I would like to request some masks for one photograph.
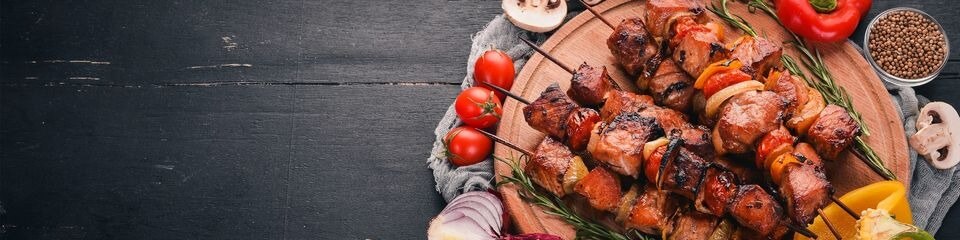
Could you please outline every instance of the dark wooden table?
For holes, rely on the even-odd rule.
[[[419,239],[424,237],[427,221],[443,207],[443,201],[434,190],[432,176],[425,163],[433,138],[433,129],[460,87],[471,36],[500,11],[500,1],[120,1],[72,1],[0,2],[0,205],[0,239]],[[871,15],[893,6],[911,6],[930,12],[946,26],[954,51],[941,78],[916,90],[931,98],[959,105],[960,35],[960,8],[956,4],[885,0],[877,2]],[[955,210],[938,237],[960,238],[960,211]]]

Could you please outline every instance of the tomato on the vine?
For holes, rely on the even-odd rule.
[[[474,68],[474,79],[476,82],[476,86],[492,89],[485,84],[490,84],[507,90],[511,89],[515,76],[515,71],[512,59],[505,52],[495,49],[491,49],[486,51],[476,60]],[[495,92],[496,96],[502,101],[507,96],[500,92]]]
[[[465,166],[475,164],[485,160],[491,153],[493,143],[491,139],[484,135],[474,128],[461,126],[450,130],[444,138],[443,142],[446,148],[446,155],[448,160],[455,165],[460,166]]]
[[[478,128],[487,128],[496,124],[500,119],[502,112],[502,108],[501,103],[492,90],[480,87],[471,87],[461,92],[455,101],[455,108],[456,112],[460,118],[466,125]]]

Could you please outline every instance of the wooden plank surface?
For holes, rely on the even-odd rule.
[[[0,1],[0,239],[207,239],[423,239],[427,220],[441,209],[444,201],[433,191],[433,180],[424,162],[433,142],[432,129],[454,97],[465,70],[470,36],[500,12],[499,1],[252,1],[139,1],[95,0],[79,2],[41,0],[28,2]],[[942,78],[917,90],[932,98],[960,105],[960,97],[952,91],[960,86],[960,46],[953,40],[951,60]],[[873,13],[894,6],[914,6],[929,12],[947,26],[949,39],[960,39],[960,19],[953,16],[960,8],[951,2],[876,1]],[[938,238],[960,238],[960,213],[953,211]]]

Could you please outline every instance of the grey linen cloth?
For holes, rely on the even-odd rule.
[[[446,160],[443,139],[449,130],[462,124],[457,116],[453,105],[451,104],[435,130],[436,139],[433,145],[432,154],[427,160],[429,168],[433,170],[437,190],[448,202],[461,193],[476,190],[483,190],[491,188],[493,176],[493,159],[488,159],[480,163],[468,166],[458,167]],[[471,52],[468,58],[467,73],[460,87],[464,89],[474,86],[473,73],[475,60],[485,51],[494,47],[507,53],[514,61],[514,69],[519,72],[533,51],[533,49],[521,42],[517,37],[523,37],[539,44],[545,40],[545,35],[532,33],[516,27],[503,14],[496,17],[472,38]]]
[[[954,168],[946,170],[935,169],[910,149],[909,154],[912,179],[909,197],[915,225],[933,234],[937,232],[947,212],[960,196],[960,173]],[[451,104],[435,130],[436,139],[430,156],[427,160],[429,168],[433,170],[437,190],[448,202],[463,192],[488,189],[492,187],[493,172],[493,160],[489,159],[474,165],[457,167],[449,163],[444,154],[443,138],[449,130],[461,124]],[[538,43],[544,42],[546,36],[542,34],[534,34],[515,27],[503,15],[499,15],[474,36],[467,67],[467,73],[461,85],[462,90],[473,85],[473,70],[475,59],[484,51],[493,46],[506,52],[514,61],[514,66],[518,73],[533,50],[518,40],[519,35]],[[916,133],[916,120],[920,108],[930,101],[916,94],[912,88],[885,84],[898,110],[906,131],[905,138]],[[572,6],[568,19],[576,14],[577,6]]]
[[[936,234],[942,224],[943,220],[950,208],[960,196],[960,181],[956,181],[960,178],[955,168],[940,170],[933,167],[929,164],[912,149],[909,149],[911,175],[911,187],[908,197],[913,215],[914,224],[932,234]],[[916,94],[912,88],[895,86],[887,82],[886,86],[899,112],[904,125],[906,138],[916,133],[916,121],[920,108],[930,102],[927,98]]]

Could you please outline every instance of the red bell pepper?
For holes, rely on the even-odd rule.
[[[843,40],[849,37],[857,27],[860,18],[868,12],[872,3],[872,0],[780,0],[776,2],[776,14],[786,28],[800,36],[810,40],[824,42],[835,42]]]

